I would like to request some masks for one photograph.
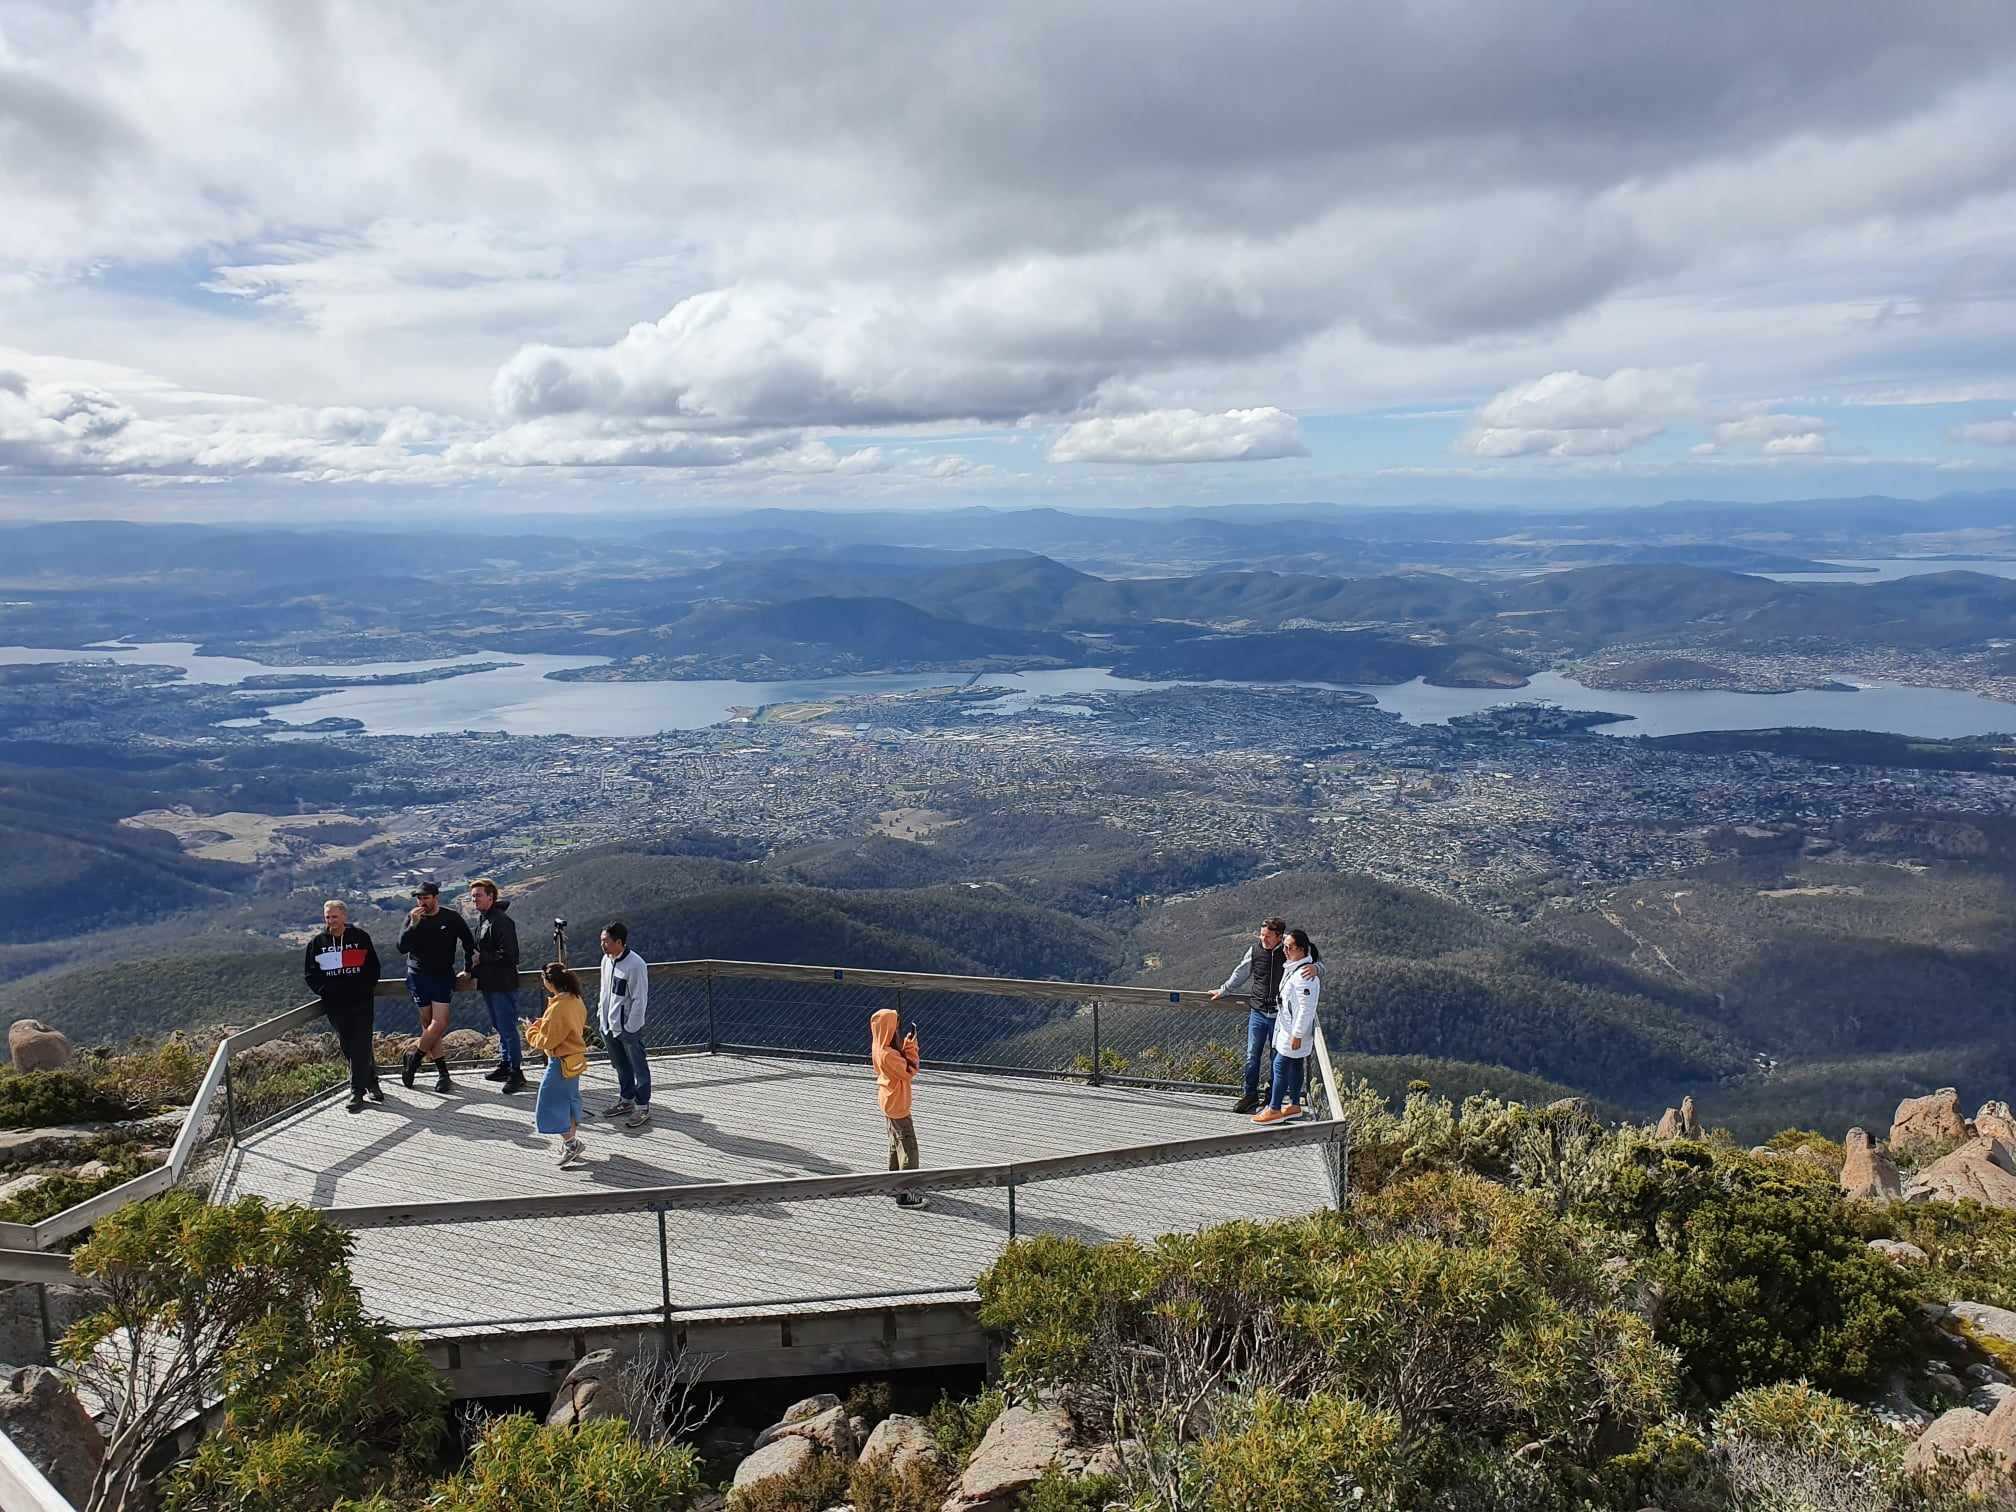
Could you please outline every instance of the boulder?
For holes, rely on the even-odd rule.
[[[7,1038],[9,1057],[15,1069],[20,1072],[61,1069],[72,1059],[72,1051],[66,1036],[38,1019],[22,1019],[14,1022],[9,1028]]]
[[[621,1392],[615,1381],[624,1365],[615,1349],[602,1349],[583,1355],[555,1392],[546,1420],[550,1427],[574,1427],[595,1419],[625,1416]]]
[[[788,1432],[795,1425],[830,1412],[841,1405],[840,1399],[831,1393],[821,1393],[795,1402],[784,1413],[777,1422],[759,1433],[755,1440],[755,1447],[762,1448]]]
[[[843,1457],[854,1458],[860,1446],[860,1438],[845,1408],[837,1404],[811,1415],[783,1421],[765,1430],[756,1441],[759,1449],[787,1437],[804,1439],[818,1448]]]
[[[1011,1512],[1023,1495],[1053,1465],[1069,1462],[1077,1428],[1064,1405],[1050,1402],[1031,1409],[1011,1405],[996,1418],[974,1452],[956,1488],[944,1503],[944,1512]]]
[[[1911,1394],[1910,1383],[1902,1371],[1896,1371],[1886,1378],[1882,1396],[1870,1404],[1871,1410],[1878,1419],[1897,1432],[1916,1435],[1932,1422],[1932,1414],[1919,1405]]]
[[[1940,1459],[1962,1460],[1982,1442],[1990,1417],[1969,1407],[1956,1407],[1945,1412],[1920,1434],[1907,1453],[1904,1465],[1906,1472],[1921,1473],[1934,1469]]]
[[[1921,1248],[1909,1242],[1888,1239],[1868,1240],[1868,1246],[1871,1250],[1900,1265],[1929,1265],[1929,1257]]]
[[[1658,1141],[1669,1141],[1680,1137],[1680,1110],[1668,1106],[1663,1112],[1654,1136]]]
[[[901,1474],[918,1464],[946,1469],[946,1458],[930,1431],[919,1418],[897,1414],[884,1419],[868,1436],[860,1456],[862,1463],[884,1462],[889,1470]]]
[[[1846,1158],[1840,1176],[1841,1188],[1846,1197],[1883,1203],[1897,1200],[1901,1195],[1901,1181],[1896,1167],[1887,1150],[1875,1144],[1864,1129],[1852,1128],[1845,1137]]]
[[[2016,1386],[2005,1384],[1987,1384],[1974,1387],[1969,1393],[1967,1404],[1986,1414],[1991,1414],[2004,1400],[2016,1398]]]
[[[487,1036],[473,1029],[453,1029],[443,1037],[437,1054],[442,1058],[450,1060],[488,1059],[497,1053],[497,1039],[493,1036]]]
[[[1893,1149],[1915,1144],[1964,1140],[1968,1133],[1955,1088],[1947,1087],[1922,1097],[1903,1099],[1894,1114],[1888,1142]]]
[[[0,1430],[66,1499],[80,1508],[86,1501],[104,1453],[103,1440],[89,1413],[70,1386],[54,1371],[32,1366],[12,1371],[0,1392]]]
[[[2006,1468],[2016,1464],[2016,1392],[2003,1399],[1988,1416],[1984,1427],[1977,1441],[1977,1447],[1987,1449],[1998,1456]]]
[[[46,1171],[34,1171],[26,1174],[14,1177],[0,1183],[0,1202],[6,1202],[31,1190],[50,1178],[55,1173]]]
[[[733,1475],[732,1489],[740,1490],[766,1480],[796,1473],[810,1464],[818,1452],[811,1441],[801,1437],[791,1436],[777,1439],[759,1448],[741,1462]]]
[[[2005,1101],[1996,1100],[1984,1103],[1973,1118],[1973,1131],[1976,1136],[1993,1138],[2009,1148],[2016,1149],[2016,1114]]]
[[[1956,1301],[1950,1304],[1949,1316],[1964,1323],[1974,1332],[1984,1334],[2016,1348],[2016,1311],[1968,1301]]]
[[[1695,1102],[1691,1095],[1684,1095],[1679,1110],[1682,1136],[1689,1139],[1698,1139],[1702,1137],[1703,1131],[1697,1117]]]
[[[2005,1146],[1993,1138],[1981,1137],[1972,1140],[1917,1172],[1904,1189],[1905,1200],[1978,1201],[1992,1207],[2016,1211],[2016,1159]]]

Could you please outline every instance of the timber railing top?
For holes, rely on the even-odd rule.
[[[132,1202],[165,1192],[182,1179],[213,1124],[211,1111],[221,1091],[228,1095],[231,1056],[309,1025],[323,1014],[320,1002],[308,1002],[226,1037],[217,1045],[165,1164],[33,1224],[0,1222],[0,1279],[53,1282],[69,1278],[68,1256],[46,1250]],[[709,959],[647,962],[653,980],[720,977],[1050,1000],[1225,1011],[1207,989],[1183,989]],[[1295,1129],[1280,1129],[1001,1165],[894,1173],[868,1173],[732,1184],[761,1189],[772,1200],[898,1192],[919,1188],[996,1186],[1201,1157],[1255,1138],[1294,1144],[1325,1142],[1339,1137],[1326,1121]],[[710,1206],[737,1200],[738,1194],[720,1183],[547,1198],[514,1198],[326,1210],[333,1220],[353,1228],[553,1213]],[[1320,1024],[1313,1046],[1326,1088],[1336,1085]],[[381,979],[375,994],[386,999],[404,996],[403,977],[395,972]],[[539,970],[520,971],[521,985],[538,981]],[[593,972],[593,962],[572,969]]]

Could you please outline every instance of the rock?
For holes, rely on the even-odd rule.
[[[1658,1141],[1669,1141],[1680,1137],[1680,1112],[1677,1108],[1667,1107],[1663,1112],[1654,1136]]]
[[[40,1020],[30,1018],[15,1021],[9,1028],[7,1038],[9,1057],[15,1069],[20,1072],[61,1069],[73,1058],[70,1044],[63,1034]]]
[[[1063,1404],[1052,1403],[1032,1409],[1011,1405],[995,1419],[973,1454],[957,1487],[944,1503],[944,1512],[1010,1512],[1024,1494],[1051,1466],[1067,1460],[1077,1434],[1074,1422]]]
[[[0,1203],[21,1195],[46,1181],[53,1173],[45,1171],[38,1171],[15,1177],[0,1183]]]
[[[1965,1366],[1961,1373],[1967,1381],[1976,1386],[1991,1385],[2010,1385],[2009,1377],[1995,1366],[1984,1362],[1975,1362]]]
[[[80,1507],[85,1504],[104,1452],[103,1440],[87,1409],[62,1377],[47,1369],[32,1366],[13,1371],[0,1392],[0,1430],[67,1500]]]
[[[1956,1407],[1945,1412],[1920,1434],[1907,1453],[1904,1466],[1907,1473],[1921,1473],[1933,1469],[1941,1458],[1963,1460],[1980,1442],[1990,1421],[1990,1417],[1970,1407]]]
[[[899,1474],[906,1472],[912,1465],[923,1464],[946,1469],[946,1459],[929,1430],[919,1418],[898,1414],[884,1419],[868,1436],[860,1456],[862,1463],[885,1462],[888,1469]]]
[[[792,1437],[804,1439],[829,1452],[845,1457],[854,1457],[861,1445],[853,1423],[843,1406],[836,1404],[809,1416],[786,1419],[765,1430],[756,1441],[759,1450],[783,1438]]]
[[[1929,1264],[1929,1257],[1920,1247],[1906,1241],[1880,1239],[1868,1241],[1868,1248],[1898,1264],[1919,1265]]]
[[[1129,1439],[1119,1444],[1105,1445],[1094,1450],[1083,1459],[1080,1473],[1087,1477],[1103,1476],[1116,1477],[1123,1474],[1130,1459],[1137,1463],[1143,1448],[1139,1440]]]
[[[1996,1100],[1984,1103],[1973,1118],[1973,1129],[1976,1136],[1993,1138],[2011,1149],[2016,1149],[2016,1114],[2005,1101]]]
[[[452,1060],[480,1059],[492,1057],[497,1053],[497,1039],[493,1036],[487,1036],[473,1029],[456,1029],[449,1032],[442,1038],[438,1053],[441,1058]]]
[[[1853,1127],[1845,1137],[1846,1158],[1840,1176],[1841,1190],[1849,1198],[1879,1202],[1896,1201],[1901,1195],[1901,1182],[1897,1169],[1888,1152],[1873,1142],[1865,1130]]]
[[[582,1356],[555,1392],[546,1420],[549,1427],[573,1427],[596,1419],[625,1416],[621,1394],[614,1381],[624,1366],[616,1350],[601,1349]]]
[[[1696,1105],[1691,1095],[1685,1095],[1682,1100],[1679,1110],[1682,1136],[1689,1139],[1699,1139],[1702,1135],[1703,1131],[1696,1115]]]
[[[841,1405],[839,1397],[829,1393],[822,1393],[798,1401],[791,1405],[777,1422],[756,1436],[755,1444],[757,1448],[763,1447],[782,1435],[791,1426],[830,1411]]]
[[[1870,1405],[1876,1417],[1894,1430],[1916,1434],[1933,1422],[1932,1414],[1921,1407],[1911,1396],[1909,1382],[1902,1372],[1894,1372],[1885,1380],[1883,1396]]]
[[[1967,1404],[1984,1413],[1992,1413],[2003,1400],[2016,1396],[2016,1386],[2005,1384],[1987,1384],[1975,1387],[1969,1394]]]
[[[1922,1097],[1901,1100],[1894,1116],[1888,1142],[1892,1148],[1901,1148],[1908,1144],[1959,1141],[1967,1138],[1967,1130],[1955,1088],[1947,1087]]]
[[[1985,1448],[1998,1456],[2005,1467],[2016,1465],[2016,1392],[2003,1399],[1988,1416],[1985,1427],[1977,1441],[1977,1447]]]
[[[1981,1137],[1970,1141],[1916,1173],[1903,1192],[1907,1200],[1976,1201],[2005,1210],[2016,1211],[2016,1160],[2008,1148],[1993,1138]]]
[[[1966,1389],[1960,1378],[1945,1370],[1927,1372],[1926,1383],[1950,1400],[1964,1397]]]
[[[1963,1322],[1974,1330],[2016,1347],[2016,1311],[1968,1301],[1956,1301],[1951,1304],[1948,1315]]]
[[[733,1476],[732,1487],[739,1490],[766,1480],[795,1473],[809,1465],[818,1453],[811,1441],[803,1437],[789,1436],[777,1439],[757,1449],[740,1463]]]

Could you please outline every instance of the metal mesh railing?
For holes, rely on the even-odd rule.
[[[1335,1199],[1326,1177],[1328,1155],[1342,1130],[1313,1122],[1269,1136],[1204,1139],[1151,1148],[1097,1152],[1012,1166],[784,1180],[530,1202],[523,1211],[487,1218],[467,1204],[419,1204],[409,1208],[331,1209],[331,1220],[356,1229],[356,1266],[369,1306],[395,1324],[420,1330],[469,1330],[675,1319],[742,1310],[793,1311],[964,1294],[1013,1240],[1049,1235],[1096,1243],[1192,1230],[1216,1221],[1294,1217]],[[899,1207],[902,1192],[924,1195],[927,1207]]]

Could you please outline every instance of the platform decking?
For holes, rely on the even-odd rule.
[[[246,1193],[323,1208],[684,1185],[883,1170],[887,1138],[866,1066],[769,1057],[694,1054],[654,1058],[654,1124],[636,1131],[590,1119],[584,1130],[591,1158],[584,1170],[559,1170],[554,1139],[533,1132],[531,1090],[509,1098],[467,1071],[449,1095],[387,1081],[387,1104],[348,1115],[339,1093],[246,1136],[232,1148],[216,1189],[220,1201]],[[939,1193],[926,1213],[899,1211],[887,1196],[860,1196],[671,1212],[665,1219],[673,1311],[683,1319],[724,1316],[725,1309],[808,1314],[877,1299],[950,1299],[968,1290],[1008,1237],[1008,1192],[989,1189]],[[370,1308],[390,1321],[445,1337],[500,1334],[565,1319],[655,1319],[663,1307],[657,1215],[638,1212],[583,1217],[507,1219],[359,1231],[355,1269]],[[1244,1127],[1223,1096],[927,1070],[917,1085],[916,1120],[926,1167],[986,1164],[1232,1133]],[[1026,1186],[1016,1193],[1018,1235],[1069,1234],[1094,1241],[1186,1231],[1229,1219],[1305,1214],[1329,1200],[1323,1152],[1314,1148],[1261,1149],[1176,1165],[1090,1175]],[[611,1067],[591,1061],[583,1092],[591,1112],[616,1097]]]

